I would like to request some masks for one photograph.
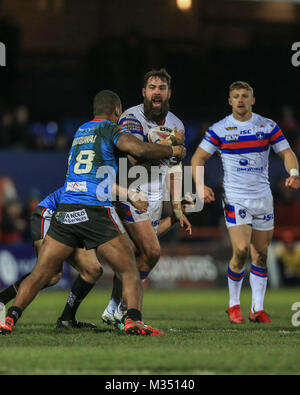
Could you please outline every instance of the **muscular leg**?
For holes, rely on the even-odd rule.
[[[130,237],[136,246],[137,252],[136,258],[137,266],[140,271],[147,272],[151,271],[154,267],[158,261],[160,257],[160,245],[158,239],[151,223],[148,219],[147,221],[138,222],[126,226],[126,229]]]
[[[57,328],[63,327],[67,328],[71,326],[78,328],[95,328],[96,325],[75,320],[76,313],[81,303],[91,290],[99,278],[101,277],[103,270],[98,260],[94,249],[88,250],[77,248],[67,260],[67,263],[74,267],[79,273],[79,274],[72,286],[67,302],[61,315],[57,322]]]
[[[251,309],[253,313],[263,310],[264,297],[266,291],[268,275],[267,266],[267,259],[268,247],[271,241],[273,234],[273,230],[265,231],[253,230],[252,234],[251,245],[251,255],[252,261],[250,273],[250,283],[252,291],[252,304]]]
[[[159,260],[160,254],[160,245],[156,234],[150,221],[146,220],[147,221],[136,222],[129,225],[125,225],[127,231],[130,237],[131,245],[133,245],[136,258],[136,264],[140,274],[140,278],[143,280],[147,277],[149,273]],[[113,281],[113,287],[110,301],[106,309],[103,314],[102,319],[108,323],[113,322],[113,315],[115,310],[117,309],[118,319],[123,315],[126,310],[126,306],[122,300],[122,283],[119,278],[115,274]],[[108,313],[107,317],[104,316]]]
[[[24,275],[18,280],[7,288],[0,292],[0,302],[6,304],[10,301],[15,298],[18,292],[20,285],[25,279],[27,277],[31,274],[27,273]],[[49,287],[50,287],[58,283],[61,278],[62,274],[62,271],[60,271],[52,276],[52,277],[49,281],[49,283],[44,286],[43,289]],[[34,242],[34,248],[37,258],[38,256],[44,240],[45,239],[42,239]]]
[[[46,236],[38,258],[37,263],[32,272],[23,282],[16,297],[14,304],[23,310],[28,306],[42,288],[47,284],[48,284],[53,275],[59,273],[62,269],[62,265],[72,252],[73,248],[67,246],[55,240],[48,236]]]
[[[233,254],[228,267],[228,277],[229,299],[229,308],[240,304],[240,294],[245,271],[246,260],[247,260],[249,253],[249,249],[251,238],[252,228],[248,225],[240,225],[228,228],[233,251]]]
[[[127,305],[128,310],[133,309],[140,311],[142,303],[142,288],[141,283],[136,265],[136,262],[133,250],[130,244],[129,238],[127,234],[123,234],[97,247],[97,256],[102,256],[112,268],[120,277],[123,285],[123,291],[122,296]]]
[[[261,268],[266,268],[267,266],[267,261],[268,247],[272,239],[273,235],[273,230],[265,231],[253,230],[252,232],[251,247],[251,255],[252,263],[256,266],[260,267]]]
[[[69,257],[73,250],[73,248],[67,246],[55,240],[48,236],[46,236],[38,257],[37,263],[32,272],[21,284],[13,305],[8,309],[7,318],[16,323],[25,309],[34,299],[40,290],[47,284],[48,284],[52,276],[58,273],[62,270],[62,263]]]
[[[250,225],[240,225],[238,226],[233,226],[228,229],[232,247],[233,251],[233,254],[229,264],[230,269],[234,272],[239,273],[245,269],[246,261],[249,255],[250,242],[251,242],[252,229]]]

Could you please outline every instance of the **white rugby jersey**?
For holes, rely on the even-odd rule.
[[[208,130],[199,146],[212,155],[217,149],[220,152],[224,171],[224,182],[225,198],[229,199],[240,198],[261,198],[271,193],[268,170],[268,159],[271,145],[275,153],[279,152],[290,147],[279,126],[273,121],[252,112],[252,116],[250,120],[243,122],[236,120],[232,114],[211,126]]]
[[[135,106],[128,109],[122,114],[119,121],[119,125],[121,125],[121,130],[128,130],[138,138],[144,142],[148,142],[148,132],[150,129],[159,125],[165,126],[171,129],[177,128],[177,130],[184,130],[184,126],[180,119],[176,117],[173,113],[169,111],[164,121],[158,124],[152,121],[150,121],[145,117],[144,110],[144,103],[139,105]],[[142,183],[140,186],[140,190],[148,194],[148,200],[151,201],[162,200],[163,186],[168,170],[169,160],[163,160],[153,164],[151,171],[152,171],[151,184],[149,176],[149,183]]]

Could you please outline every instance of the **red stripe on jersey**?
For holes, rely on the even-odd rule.
[[[214,144],[219,146],[220,145],[220,141],[217,139],[211,136],[210,137],[210,142],[211,140]]]
[[[273,135],[271,136],[270,141],[272,142],[278,140],[276,139],[283,135],[282,131],[281,130],[281,129]]]
[[[269,142],[268,140],[255,140],[253,141],[234,142],[226,143],[222,143],[221,145],[221,149],[238,149],[243,148],[262,147],[266,146],[270,143]]]

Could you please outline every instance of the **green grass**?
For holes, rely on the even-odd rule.
[[[85,330],[58,331],[54,328],[57,317],[61,313],[68,294],[67,292],[42,291],[23,315],[11,336],[0,336],[1,363],[0,374],[45,374],[54,375],[83,374],[87,375],[98,374],[186,374],[190,375],[213,374],[300,374],[300,359],[299,355],[300,337],[300,327],[293,327],[291,320],[293,312],[290,308],[294,302],[300,302],[300,293],[298,289],[268,290],[265,301],[265,309],[270,313],[273,323],[268,325],[247,322],[243,325],[230,324],[225,313],[228,300],[227,289],[153,290],[145,290],[143,314],[144,321],[165,331],[166,337],[129,337],[101,324],[100,316],[110,296],[110,290],[94,290],[81,305],[77,318],[94,322],[104,331],[97,332]],[[245,315],[247,315],[250,307],[251,294],[249,290],[243,289],[241,303]]]

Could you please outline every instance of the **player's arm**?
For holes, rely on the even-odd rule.
[[[182,146],[164,146],[156,144],[143,142],[134,136],[128,133],[124,133],[118,140],[116,144],[118,149],[137,158],[141,158],[147,160],[153,160],[166,159],[174,156],[175,157],[181,160],[185,157],[186,153],[186,149]]]
[[[168,173],[170,189],[170,195],[172,206],[173,214],[179,223],[182,228],[184,228],[190,235],[192,232],[192,227],[189,221],[186,217],[184,213],[184,209],[182,203],[182,187],[183,177],[182,162],[173,165],[169,168]]]
[[[200,181],[198,178],[198,174],[197,168],[201,166],[204,166],[206,162],[212,155],[212,154],[206,151],[202,148],[199,146],[195,152],[191,160],[192,174],[198,196],[201,196],[200,185]],[[215,196],[213,190],[209,187],[205,185],[204,186],[204,201],[205,203],[209,203],[215,200]]]
[[[284,163],[285,168],[289,175],[285,182],[285,186],[292,189],[298,189],[300,186],[299,167],[298,160],[295,154],[292,149],[288,148],[278,152],[277,154],[280,156]]]
[[[159,237],[161,237],[167,233],[174,225],[178,223],[178,221],[177,217],[173,214],[173,215],[166,217],[161,220],[158,228],[157,235]],[[181,218],[180,226],[185,228],[185,230],[190,236],[192,233],[192,227],[186,216],[183,214]]]
[[[187,215],[193,212],[193,207],[194,203],[192,198],[191,198],[189,194],[186,194],[183,199],[181,203],[182,212],[182,216],[181,217],[182,221],[180,225],[185,228],[185,230],[190,236],[192,233],[192,226],[188,219],[187,220]],[[174,212],[169,216],[164,218],[160,221],[159,226],[157,232],[157,236],[160,237],[166,234],[174,225],[178,223],[178,219]],[[192,207],[192,210],[188,209]]]
[[[115,183],[112,187],[112,192],[114,195],[119,197],[119,200],[124,201],[128,201],[137,209],[143,212],[147,211],[149,205],[147,195],[142,192],[137,192],[126,188],[119,185]]]

